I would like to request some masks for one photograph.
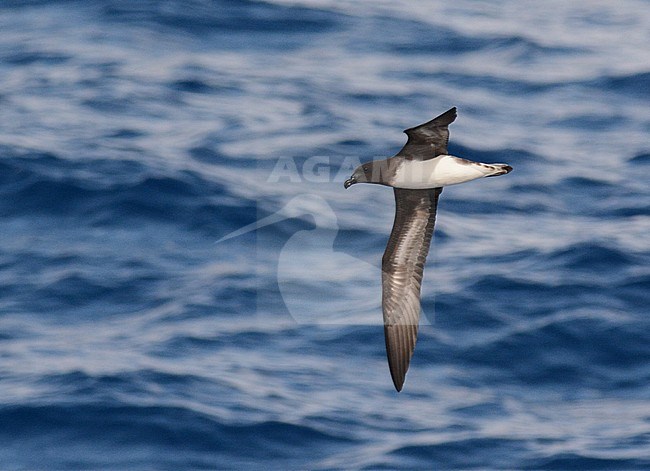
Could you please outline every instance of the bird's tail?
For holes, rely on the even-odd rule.
[[[497,176],[509,173],[512,171],[512,167],[510,165],[499,163],[495,164],[482,164],[486,167],[491,170],[489,171],[491,172],[484,176],[488,177]]]

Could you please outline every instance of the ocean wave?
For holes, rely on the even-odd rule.
[[[645,92],[650,86],[650,72],[645,72],[641,72],[623,75],[606,75],[586,84],[588,85],[595,86],[602,89],[631,96],[635,96],[640,97],[645,96]]]
[[[183,455],[194,452],[201,454],[196,458],[217,468],[226,460],[232,463],[265,458],[285,459],[295,450],[306,446],[323,447],[332,446],[344,440],[308,426],[275,421],[269,421],[247,424],[229,424],[214,417],[189,408],[171,405],[121,405],[106,403],[86,404],[57,404],[5,407],[0,410],[0,417],[6,426],[3,430],[11,430],[11,434],[4,436],[12,442],[20,438],[23,449],[32,448],[37,449],[44,441],[55,438],[63,450],[72,450],[85,444],[95,443],[95,451],[76,458],[78,464],[84,467],[104,466],[108,463],[117,464],[130,468],[144,464],[167,463],[174,459],[170,449],[181,449]],[[127,454],[117,459],[105,457],[105,448],[116,441],[124,443]],[[51,460],[49,465],[66,466],[74,456],[74,452],[63,452]],[[39,459],[37,454],[31,459],[24,457],[33,466],[38,466]],[[9,456],[12,447],[2,453]]]
[[[624,269],[635,265],[633,256],[615,247],[598,245],[593,243],[581,243],[555,252],[547,259],[554,264],[560,264],[561,268],[580,271],[583,270],[593,271],[606,270],[611,274],[617,270]]]
[[[55,65],[64,63],[70,60],[71,56],[65,54],[61,54],[53,52],[39,51],[15,51],[10,54],[1,56],[2,61],[8,64],[16,66],[25,66],[37,64],[46,66],[49,65]]]
[[[642,459],[610,458],[604,457],[590,456],[577,453],[561,453],[557,456],[542,458],[535,460],[530,460],[529,465],[529,469],[552,470],[581,469],[617,469],[624,468],[641,469],[649,464],[650,461]]]
[[[635,165],[644,165],[650,163],[650,153],[642,153],[637,155],[636,155],[630,159],[629,158],[629,162]]]
[[[213,34],[217,31],[233,33],[267,33],[312,34],[329,31],[338,23],[338,18],[331,12],[313,8],[247,1],[239,2],[219,1],[217,5],[196,0],[188,0],[162,3],[149,1],[149,5],[135,5],[127,1],[115,0],[102,8],[102,15],[107,20],[128,23],[153,23],[162,26],[176,28],[194,34]]]
[[[423,469],[427,466],[439,467],[443,469],[463,469],[480,468],[484,463],[484,457],[487,452],[492,458],[493,467],[509,468],[515,463],[521,462],[522,458],[531,451],[525,440],[519,440],[503,438],[467,438],[469,439],[449,440],[434,444],[408,445],[393,450],[390,454],[399,458],[399,466],[407,465],[413,469]]]
[[[136,218],[142,218],[176,223],[184,222],[192,228],[200,228],[222,232],[224,228],[223,221],[233,230],[256,220],[257,205],[256,201],[245,202],[241,197],[236,197],[224,186],[218,182],[207,180],[192,171],[172,172],[167,175],[153,172],[145,166],[131,160],[94,160],[90,162],[70,161],[48,153],[28,153],[17,157],[8,157],[0,161],[0,191],[4,196],[0,209],[6,216],[33,215],[38,213],[47,215],[70,216],[84,220],[93,225],[112,225]]]

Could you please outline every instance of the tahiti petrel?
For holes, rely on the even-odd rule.
[[[367,162],[358,167],[344,185],[346,189],[356,183],[374,183],[393,187],[396,204],[394,224],[382,260],[382,304],[387,355],[392,379],[398,392],[402,389],[417,338],[420,309],[420,293],[423,271],[434,228],[438,199],[443,187],[461,183],[484,177],[496,176],[509,173],[513,168],[506,164],[490,164],[475,162],[449,155],[447,151],[449,136],[448,125],[454,121],[457,115],[455,107],[426,123],[406,130],[408,140],[402,149],[394,156],[385,160]]]

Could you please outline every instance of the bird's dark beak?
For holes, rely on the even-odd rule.
[[[344,184],[344,188],[346,189],[348,188],[357,182],[356,178],[353,175],[352,177],[345,181]]]

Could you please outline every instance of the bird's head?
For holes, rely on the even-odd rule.
[[[353,185],[357,183],[369,183],[373,182],[373,176],[374,162],[371,161],[363,164],[357,167],[349,179],[344,182],[344,186],[346,189]]]
[[[344,182],[344,186],[346,189],[356,183],[374,183],[384,185],[389,185],[387,182],[394,173],[401,160],[393,158],[382,160],[376,160],[364,163],[356,168],[351,177]]]

